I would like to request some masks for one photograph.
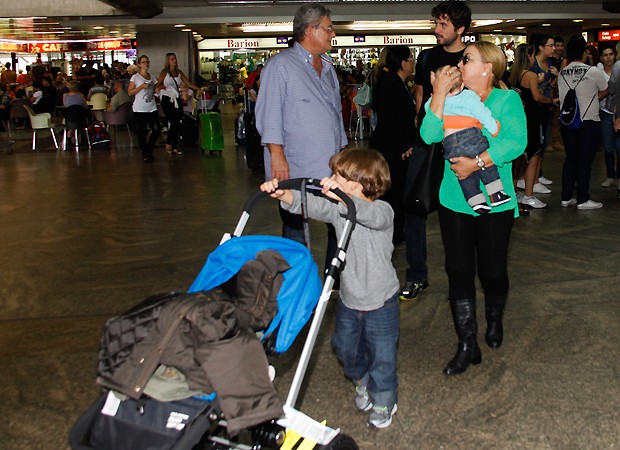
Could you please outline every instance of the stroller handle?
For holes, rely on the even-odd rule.
[[[285,189],[302,190],[305,181],[305,185],[310,185],[321,188],[320,180],[311,178],[295,178],[278,182],[278,189]],[[332,192],[338,196],[344,202],[347,207],[347,212],[345,216],[346,220],[350,221],[354,225],[356,222],[356,209],[353,200],[346,194],[337,188],[332,188]],[[271,194],[259,190],[252,195],[246,202],[243,209],[248,215],[258,202],[262,199],[270,195]]]

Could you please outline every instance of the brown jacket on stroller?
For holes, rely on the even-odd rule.
[[[235,277],[219,287],[207,291],[190,294],[171,294],[149,299],[127,313],[109,321],[101,341],[97,381],[99,385],[118,391],[138,401],[150,378],[160,364],[175,367],[185,375],[190,389],[207,393],[216,392],[218,402],[227,419],[227,431],[233,435],[242,429],[283,415],[282,404],[275,391],[268,375],[268,362],[260,341],[253,331],[265,329],[275,315],[277,308],[276,297],[283,281],[282,273],[290,267],[278,252],[267,250],[259,253],[255,259],[245,264]]]

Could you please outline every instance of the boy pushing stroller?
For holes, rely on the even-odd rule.
[[[336,325],[332,343],[344,368],[345,375],[354,382],[356,391],[355,404],[360,411],[370,411],[367,425],[379,428],[388,428],[397,409],[397,388],[396,355],[399,327],[398,291],[399,283],[391,259],[392,255],[393,211],[389,205],[378,198],[390,188],[391,180],[387,163],[377,151],[365,149],[348,149],[330,158],[330,167],[334,175],[321,181],[322,193],[339,203],[313,195],[308,196],[308,216],[313,219],[333,224],[339,237],[346,222],[342,215],[347,209],[331,190],[337,187],[353,199],[357,212],[357,226],[353,231],[349,242],[347,263],[342,272],[336,318]],[[283,208],[298,215],[301,211],[300,192],[278,189],[278,179],[274,179],[261,185],[261,189],[280,201]]]

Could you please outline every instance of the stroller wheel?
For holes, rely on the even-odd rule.
[[[322,445],[316,448],[322,450],[359,450],[359,449],[354,439],[347,435],[342,433],[341,433],[333,439],[328,445]]]

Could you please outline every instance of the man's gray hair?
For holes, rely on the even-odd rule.
[[[308,26],[318,26],[323,17],[331,18],[331,10],[319,3],[308,3],[299,8],[295,15],[293,23],[293,41],[300,42],[303,40],[305,31]]]

